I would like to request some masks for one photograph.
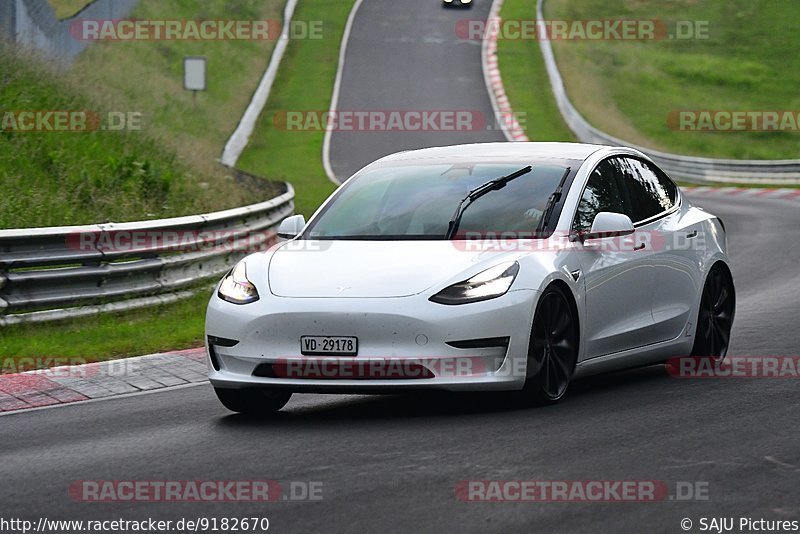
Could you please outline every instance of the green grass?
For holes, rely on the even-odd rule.
[[[690,0],[657,1],[546,0],[544,18],[575,20],[598,19],[647,19],[709,21],[709,39],[644,41],[554,41],[554,50],[570,98],[581,113],[595,126],[627,141],[648,147],[683,154],[746,159],[770,159],[797,158],[800,154],[800,132],[685,132],[672,130],[667,124],[668,113],[677,110],[800,110],[800,56],[796,53],[800,40],[796,27],[800,7],[797,3],[744,0],[698,2]],[[535,0],[512,0],[512,3],[527,4],[529,17],[534,13]]]
[[[275,125],[275,114],[287,111],[328,111],[338,63],[339,45],[352,3],[339,0],[305,0],[299,3],[295,16],[299,20],[323,20],[323,39],[293,42],[288,48],[282,63],[266,109],[260,118],[255,132],[239,163],[241,169],[293,183],[296,192],[295,211],[309,216],[335,188],[326,176],[322,164],[321,155],[324,131],[284,131]]]
[[[145,117],[142,132],[48,133],[32,134],[0,133],[0,226],[17,227],[86,223],[154,218],[211,211],[260,201],[273,195],[269,186],[252,190],[236,183],[228,170],[215,163],[228,136],[233,131],[267,65],[274,41],[172,42],[98,42],[85,51],[68,71],[53,72],[34,58],[4,50],[0,97],[3,109],[87,109],[99,111],[138,111]],[[73,321],[1,328],[0,357],[67,356],[101,359],[195,346],[202,341],[204,309],[208,297],[207,293],[176,304],[132,312],[102,315]],[[131,15],[139,18],[168,19],[276,18],[284,0],[208,1],[198,8],[197,3],[174,0],[143,0]],[[209,91],[198,96],[196,105],[181,85],[182,57],[189,54],[209,57]]]
[[[0,80],[0,108],[7,110],[90,110],[105,118],[107,112],[138,113],[142,115],[142,131],[74,133],[0,133],[0,185],[6,193],[0,199],[0,227],[25,227],[149,219],[212,211],[261,201],[270,196],[271,190],[241,186],[217,160],[227,139],[237,124],[268,62],[275,41],[234,41],[124,41],[94,42],[67,71],[54,71],[33,57],[14,53],[6,46],[0,52],[3,76]],[[210,0],[199,3],[180,0],[142,0],[130,15],[139,19],[278,19],[285,0]],[[182,88],[182,62],[185,55],[205,55],[208,59],[208,91],[198,94],[195,102],[191,93]]]
[[[513,110],[519,115],[530,141],[575,141],[574,136],[562,119],[553,96],[538,41],[532,40],[502,40],[498,40],[498,60],[503,79],[504,87]],[[508,20],[522,20],[535,18],[535,1],[525,0],[506,0],[501,11],[501,18]]]
[[[104,314],[86,318],[43,324],[16,325],[3,327],[0,337],[0,354],[4,359],[35,358],[80,358],[86,361],[97,361],[202,345],[203,339],[205,310],[210,294],[210,290],[204,290],[192,297],[172,304],[116,314]]]
[[[86,50],[71,69],[72,79],[86,92],[110,109],[143,112],[146,133],[155,137],[177,154],[178,159],[199,175],[217,200],[230,205],[256,202],[262,198],[236,197],[226,186],[226,171],[217,162],[225,143],[236,127],[254,92],[268,64],[275,42],[271,40],[97,42]],[[162,20],[281,20],[284,0],[142,0],[131,13],[130,18]],[[198,92],[195,103],[192,92],[183,89],[183,59],[187,54],[207,57],[207,92]],[[267,178],[275,178],[268,174],[261,174]]]
[[[73,16],[83,9],[86,5],[90,4],[94,0],[48,0],[48,2],[53,8],[57,18],[62,19],[68,18]]]
[[[0,42],[0,70],[6,73],[5,83],[0,84],[0,114],[9,121],[4,123],[8,130],[0,129],[0,228],[6,228],[88,223],[144,217],[166,216],[174,212],[189,213],[204,203],[205,191],[197,188],[191,171],[155,140],[137,132],[18,132],[10,119],[19,111],[36,110],[67,110],[96,109],[85,95],[59,83],[52,73],[30,56],[19,54]]]
[[[328,110],[342,33],[352,3],[329,0],[303,0],[295,13],[296,20],[323,20],[323,40],[292,41],[288,48],[266,110],[251,141],[238,166],[263,176],[293,182],[297,196],[297,211],[309,215],[334,188],[324,173],[321,161],[322,132],[286,132],[272,127],[272,117],[277,111],[290,109],[309,110]],[[94,318],[43,325],[23,325],[3,328],[0,338],[0,356],[15,358],[26,357],[78,357],[96,360],[191,347],[202,343],[204,316],[208,291],[188,300],[152,309],[98,316]],[[255,79],[246,90],[251,93],[266,64],[265,62],[252,73]],[[167,107],[160,110],[164,121],[169,121],[172,111]],[[233,126],[243,110],[243,105],[241,110],[230,111]],[[160,97],[144,94],[137,97],[147,102]],[[102,61],[93,58],[92,63],[96,68],[102,68]],[[133,103],[140,89],[131,88]],[[123,56],[115,57],[114,61],[124,61]],[[170,123],[160,125],[169,131]],[[184,121],[195,120],[185,116]]]

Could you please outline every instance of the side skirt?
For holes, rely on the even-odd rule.
[[[574,377],[577,378],[629,368],[656,364],[672,358],[685,356],[691,353],[694,337],[682,335],[674,339],[650,345],[580,361],[576,366]]]

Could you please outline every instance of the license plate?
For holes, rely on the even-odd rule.
[[[358,351],[358,341],[356,337],[336,336],[301,336],[301,355],[335,355],[339,356],[350,355],[356,355]]]

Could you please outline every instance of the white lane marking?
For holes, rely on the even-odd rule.
[[[237,162],[243,151],[246,147],[261,113],[267,102],[273,84],[286,49],[288,45],[292,19],[298,0],[288,0],[284,10],[283,28],[274,48],[267,68],[254,94],[239,123],[226,144],[220,159],[220,163],[232,168]]]
[[[331,116],[338,108],[338,103],[342,79],[346,56],[346,51],[351,31],[356,14],[363,1],[364,0],[356,0],[349,14],[340,45],[338,65],[331,100],[329,111]],[[323,142],[322,157],[323,166],[328,177],[338,187],[341,183],[335,175],[330,162],[330,157],[331,129],[326,128]]]
[[[779,466],[782,467],[797,470],[795,471],[800,471],[800,468],[794,465],[783,462],[771,456],[766,456],[763,458],[769,462]]]
[[[714,460],[708,460],[706,461],[697,461],[675,465],[664,466],[665,469],[684,469],[690,467],[697,467],[709,465],[715,465],[719,463],[718,461]]]

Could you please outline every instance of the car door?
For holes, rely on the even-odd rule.
[[[701,278],[699,273],[700,265],[696,258],[696,244],[701,242],[698,232],[702,230],[699,226],[687,226],[683,220],[683,211],[679,209],[677,186],[653,163],[630,157],[626,159],[628,171],[624,176],[628,183],[626,189],[630,195],[634,212],[632,219],[640,230],[646,230],[648,239],[653,249],[652,261],[653,271],[652,311],[654,324],[653,333],[653,342],[673,339],[684,333],[694,301],[700,290],[695,282]]]
[[[585,287],[585,314],[583,341],[587,359],[643,346],[651,342],[653,322],[651,310],[652,276],[651,260],[652,250],[637,244],[638,236],[634,235],[623,238],[610,238],[601,240],[575,241],[575,248],[580,259]],[[573,219],[572,235],[588,232],[597,213],[602,211],[627,214],[631,211],[623,187],[623,174],[624,162],[623,158],[613,157],[602,161],[590,175]]]

